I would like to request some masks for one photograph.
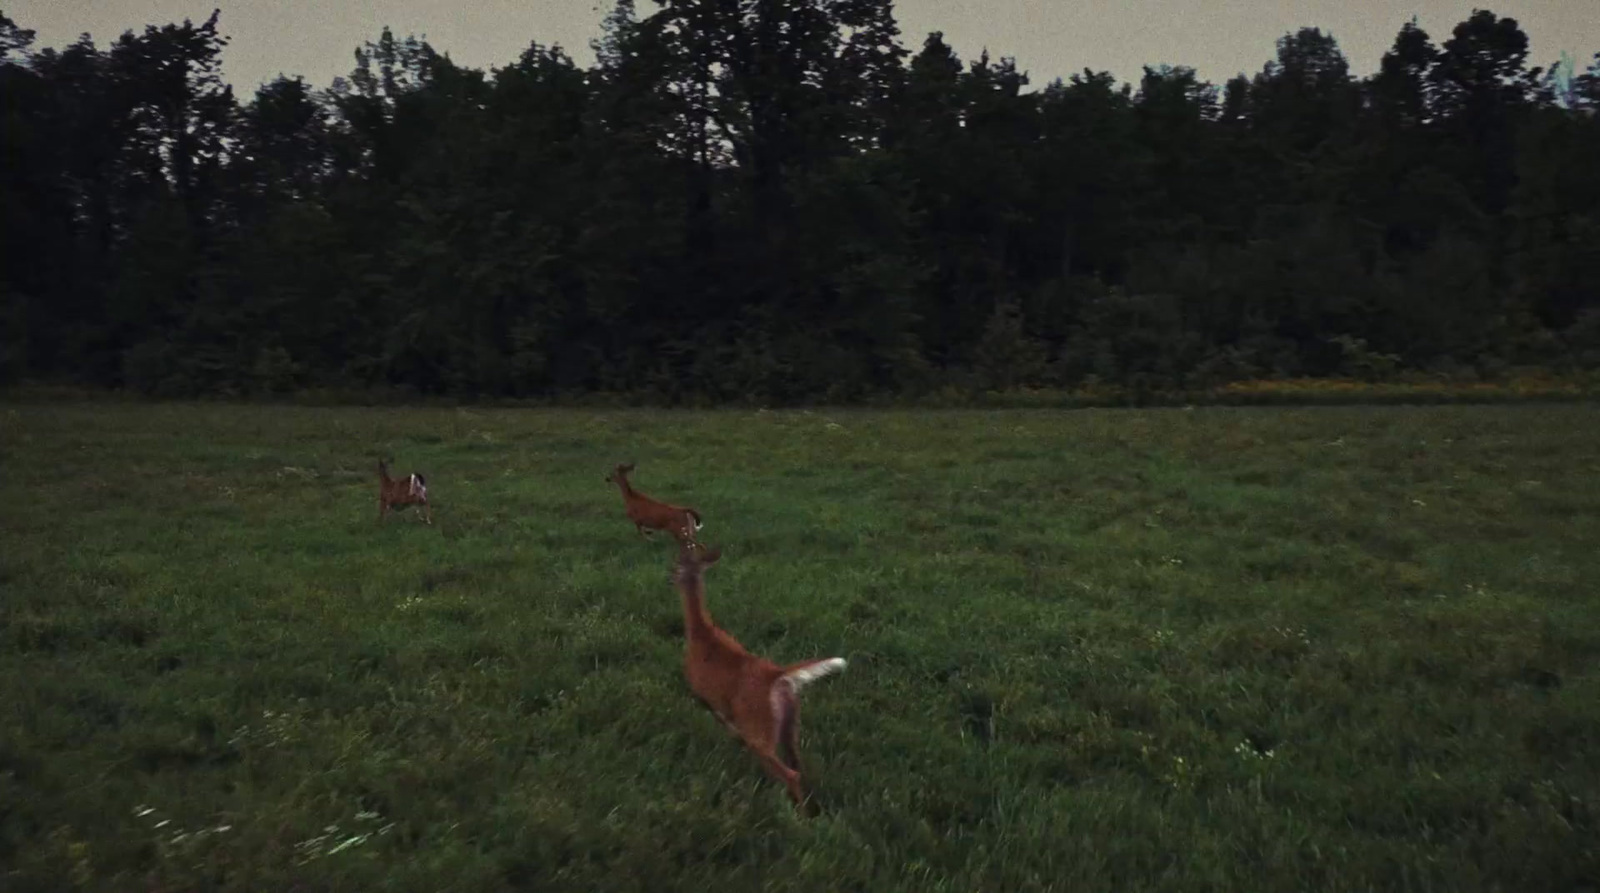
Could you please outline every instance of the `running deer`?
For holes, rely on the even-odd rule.
[[[418,473],[413,473],[404,478],[393,478],[389,477],[387,461],[379,459],[378,470],[380,478],[380,524],[391,509],[415,504],[421,506],[427,523],[431,524],[431,508],[428,502],[426,482],[424,476]]]
[[[636,467],[631,463],[615,465],[614,471],[605,477],[606,482],[618,484],[624,499],[627,518],[636,525],[636,531],[647,540],[655,530],[665,530],[681,544],[695,541],[694,534],[704,526],[696,509],[677,506],[658,501],[633,489],[626,476]]]
[[[686,639],[685,676],[694,695],[753,751],[770,774],[784,784],[797,809],[805,810],[807,795],[801,781],[798,751],[799,692],[806,684],[844,669],[847,661],[838,657],[805,661],[784,667],[749,653],[740,643],[714,623],[704,604],[704,570],[720,558],[721,550],[687,542],[681,546],[673,580],[682,598]]]

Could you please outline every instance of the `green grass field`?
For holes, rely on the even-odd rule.
[[[913,412],[679,412],[16,404],[0,407],[0,873],[1,890],[985,890],[1596,890],[1600,881],[1600,417],[1594,406]],[[707,574],[710,611],[750,648],[781,662],[841,654],[850,668],[805,690],[801,751],[822,815],[801,820],[748,753],[686,691],[670,543],[637,537],[604,473],[631,458],[640,490],[698,507],[724,560]],[[378,525],[373,460],[382,453],[429,476],[435,526],[404,513]]]

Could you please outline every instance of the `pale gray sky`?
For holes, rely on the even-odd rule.
[[[1402,24],[1414,15],[1438,43],[1478,5],[1516,19],[1531,39],[1530,65],[1546,66],[1566,50],[1584,67],[1600,47],[1600,0],[1176,0],[900,0],[895,6],[905,45],[915,51],[929,31],[940,29],[964,61],[975,58],[985,46],[993,56],[1012,55],[1038,86],[1086,68],[1110,71],[1121,80],[1136,80],[1142,64],[1187,64],[1218,85],[1236,73],[1254,74],[1273,56],[1276,38],[1300,26],[1318,26],[1334,34],[1359,76],[1372,72]],[[389,24],[397,35],[419,34],[459,64],[484,68],[510,64],[531,41],[561,45],[583,65],[593,60],[588,46],[612,0],[0,0],[0,9],[22,27],[38,31],[38,46],[63,47],[87,30],[102,48],[127,29],[192,19],[199,22],[220,5],[220,29],[232,39],[224,55],[225,74],[243,100],[279,72],[302,75],[319,88],[353,68],[353,49]]]

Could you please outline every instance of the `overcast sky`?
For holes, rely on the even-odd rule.
[[[1012,55],[1037,86],[1088,68],[1110,71],[1121,80],[1136,80],[1143,64],[1189,65],[1216,84],[1240,72],[1254,74],[1273,56],[1276,38],[1303,25],[1331,30],[1359,76],[1372,72],[1402,24],[1415,15],[1438,44],[1479,4],[1517,20],[1532,42],[1529,64],[1546,66],[1566,50],[1582,70],[1600,47],[1600,0],[1211,0],[899,0],[895,6],[904,44],[915,51],[930,30],[941,30],[963,60],[974,58],[987,46],[992,56]],[[417,33],[461,65],[485,68],[510,64],[531,41],[561,45],[584,66],[593,60],[588,45],[613,0],[0,0],[0,9],[22,27],[38,31],[36,47],[63,47],[88,31],[102,48],[126,30],[190,19],[199,22],[220,5],[220,28],[232,40],[224,54],[225,75],[243,99],[280,72],[304,77],[319,88],[353,68],[353,49],[389,25],[399,37]]]

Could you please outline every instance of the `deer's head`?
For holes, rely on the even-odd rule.
[[[612,473],[606,475],[605,480],[608,483],[615,483],[626,482],[626,477],[636,466],[632,463],[625,463],[616,465]]]
[[[721,557],[721,547],[711,547],[692,541],[681,543],[674,579],[681,584],[699,579],[705,569],[715,564]]]

